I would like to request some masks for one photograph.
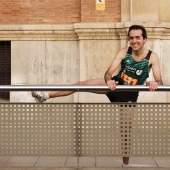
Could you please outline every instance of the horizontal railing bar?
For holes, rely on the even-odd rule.
[[[107,85],[0,85],[0,91],[85,91],[83,92],[90,91],[110,91],[110,90]],[[113,91],[149,91],[149,87],[144,85],[134,85],[136,86],[130,85],[117,85],[116,89]],[[159,85],[156,91],[170,91],[170,85]]]

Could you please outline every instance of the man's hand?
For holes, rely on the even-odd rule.
[[[158,87],[158,83],[154,81],[146,81],[146,85],[149,86],[149,90],[151,91],[155,91]]]
[[[108,87],[112,90],[116,89],[116,87],[118,83],[119,82],[114,80],[111,80],[107,81],[107,83]]]

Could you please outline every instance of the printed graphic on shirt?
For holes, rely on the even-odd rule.
[[[144,70],[137,70],[136,73],[136,75],[141,75],[143,71]]]
[[[127,71],[137,75],[141,75],[143,71],[144,70],[137,70],[136,68],[128,66],[125,66],[125,70],[123,71],[127,70]]]
[[[136,85],[138,82],[138,80],[133,78],[129,76],[123,72],[122,71],[121,76],[122,80],[126,82],[131,85]]]

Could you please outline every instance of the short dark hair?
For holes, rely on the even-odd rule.
[[[142,35],[144,39],[147,38],[147,34],[146,30],[143,26],[139,25],[133,25],[129,27],[128,36],[129,38],[130,31],[133,30],[141,30],[142,31]]]

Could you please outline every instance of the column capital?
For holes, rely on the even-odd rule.
[[[80,40],[87,39],[85,40],[90,39],[119,39],[119,35],[117,33],[115,27],[116,29],[116,23],[78,23],[74,25],[75,31],[77,34]]]

